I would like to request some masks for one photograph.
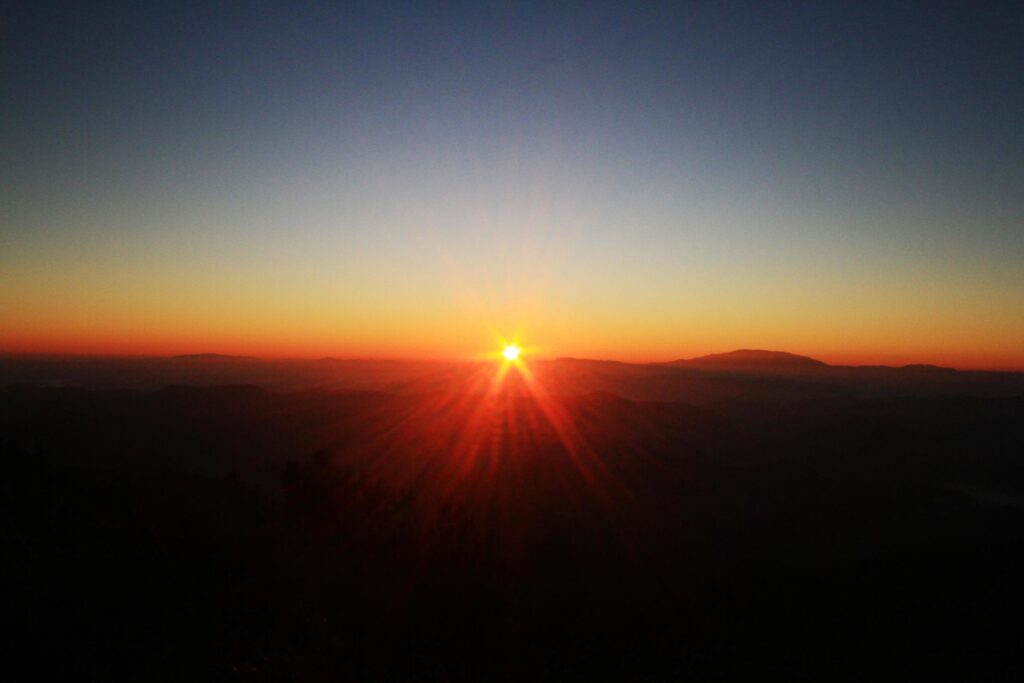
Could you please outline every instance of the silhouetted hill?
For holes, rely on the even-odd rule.
[[[823,367],[828,366],[824,362],[808,357],[784,352],[760,350],[742,349],[730,352],[708,355],[691,359],[674,361],[671,365],[726,368],[800,368]]]
[[[172,356],[173,359],[180,360],[215,361],[250,361],[259,360],[255,357],[249,356],[230,355],[215,353],[198,353],[194,354],[185,354]]]
[[[955,373],[960,372],[953,368],[938,366],[931,364],[910,364],[899,367],[901,370],[913,372],[933,374],[943,374],[947,375],[951,373]]]

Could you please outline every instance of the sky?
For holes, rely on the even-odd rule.
[[[1021,4],[860,2],[837,8],[821,2],[477,3],[182,2],[5,3],[0,15],[0,352],[151,355],[208,352],[297,357],[473,358],[492,350],[498,338],[516,338],[536,355],[665,361],[740,348],[779,349],[843,363],[937,363],[962,367],[1024,369],[1024,17]]]

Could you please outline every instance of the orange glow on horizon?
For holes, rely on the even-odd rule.
[[[453,343],[426,343],[418,348],[368,339],[361,343],[339,343],[326,339],[310,339],[307,343],[254,336],[184,334],[152,336],[141,334],[89,334],[80,332],[70,336],[25,334],[0,337],[0,355],[126,357],[160,357],[204,353],[258,357],[262,359],[316,359],[320,358],[402,360],[418,362],[469,362],[500,360],[507,364],[520,362],[525,354],[540,360],[564,357],[632,363],[660,363],[747,348],[785,351],[814,358],[833,365],[887,365],[930,364],[966,370],[1024,371],[1024,354],[1008,349],[954,351],[943,348],[849,347],[833,344],[821,347],[795,343],[791,345],[779,342],[751,343],[740,340],[629,348],[621,344],[577,345],[553,343],[527,349],[518,344],[499,342],[496,351],[481,353]],[[513,361],[505,356],[506,346],[517,346],[519,354]]]
[[[1002,336],[966,325],[953,330],[934,325],[931,334],[900,332],[900,321],[887,318],[847,330],[840,326],[822,325],[817,317],[737,322],[728,311],[716,311],[713,319],[697,311],[670,318],[649,313],[596,318],[584,307],[567,317],[553,302],[510,312],[468,305],[466,310],[448,309],[402,313],[382,310],[375,315],[340,316],[318,307],[277,311],[272,307],[216,311],[197,308],[166,311],[163,306],[122,313],[84,310],[46,312],[45,307],[14,306],[0,327],[0,355],[168,356],[201,353],[252,356],[265,359],[342,358],[453,362],[494,360],[512,362],[503,355],[507,346],[519,349],[519,358],[549,359],[567,357],[635,363],[664,362],[745,348],[785,351],[840,365],[882,365],[931,364],[962,369],[1024,371],[1024,356],[1009,325]],[[514,324],[487,325],[486,320],[514,319]],[[515,330],[509,337],[496,333],[497,326]],[[524,345],[524,337],[543,341],[541,345]]]
[[[962,284],[984,282],[985,273],[966,272],[942,278],[928,271],[865,273],[832,272],[812,265],[786,279],[752,266],[735,271],[711,263],[639,273],[612,264],[567,258],[579,245],[570,234],[549,233],[531,225],[482,240],[483,255],[463,252],[445,240],[427,240],[411,259],[381,269],[360,261],[347,268],[319,261],[322,251],[292,255],[305,268],[282,271],[263,253],[206,268],[181,255],[165,259],[117,261],[104,253],[0,254],[0,354],[150,356],[213,353],[264,358],[349,358],[430,361],[512,361],[502,355],[509,345],[529,359],[568,357],[639,363],[670,361],[745,348],[776,350],[809,356],[831,364],[870,365],[932,364],[965,369],[1024,370],[1024,319],[1014,271],[989,287]],[[487,264],[502,263],[501,273],[487,269]]]

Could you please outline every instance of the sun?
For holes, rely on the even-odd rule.
[[[503,349],[502,354],[507,361],[514,361],[518,359],[521,352],[520,348],[514,345],[508,345]]]

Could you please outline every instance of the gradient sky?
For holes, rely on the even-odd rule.
[[[322,3],[276,2],[51,4],[5,3],[0,26],[0,351],[153,354],[215,351],[275,356],[466,358],[493,349],[493,333],[520,338],[540,354],[661,361],[742,347],[782,349],[838,362],[933,362],[965,367],[1024,368],[1024,13],[1020,4],[859,2],[839,11],[822,3]]]

